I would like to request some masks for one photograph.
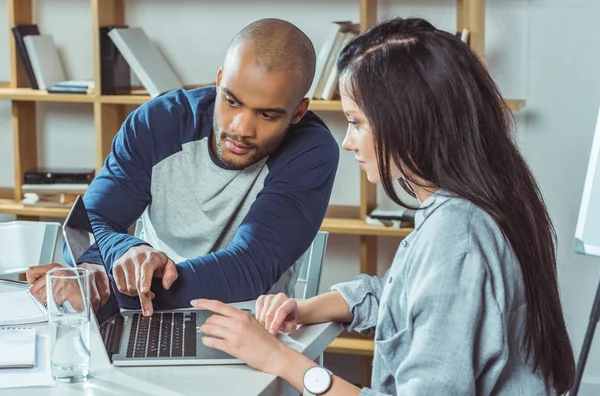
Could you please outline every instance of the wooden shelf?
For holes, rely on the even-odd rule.
[[[515,99],[506,99],[506,104],[507,102],[508,108],[512,111],[518,111],[522,109],[525,105],[525,100]]]
[[[373,356],[374,346],[374,340],[370,339],[356,338],[342,337],[338,337],[332,342],[326,350],[327,353],[346,354],[365,356]]]
[[[25,206],[21,203],[11,199],[0,199],[0,213],[24,216],[37,216],[42,217],[65,218],[68,214],[70,208],[39,207],[35,207]]]
[[[382,236],[400,237],[404,239],[412,230],[412,228],[406,228],[398,229],[394,228],[370,225],[361,220],[356,219],[325,218],[322,225],[321,230],[329,232],[332,234],[357,235]],[[66,207],[61,208],[24,206],[23,204],[12,199],[0,199],[0,213],[27,216],[39,216],[61,218],[65,218],[68,214],[70,208]]]
[[[150,100],[150,96],[146,94],[116,95],[102,95],[98,96],[89,94],[85,95],[79,94],[54,94],[41,90],[36,90],[28,88],[5,88],[0,85],[0,99],[10,100],[31,101],[56,102],[91,103],[98,102],[106,104],[140,105]],[[341,100],[333,100],[329,101],[323,100],[311,100],[309,108],[314,111],[342,111]],[[506,102],[510,110],[515,111],[521,110],[525,105],[525,101],[517,99],[507,99]]]
[[[378,226],[368,224],[364,221],[359,219],[325,218],[320,229],[326,231],[332,234],[357,235],[374,236],[406,237],[414,229],[410,228],[397,228]]]
[[[62,102],[85,103],[93,103],[96,98],[94,95],[86,94],[58,94],[48,93],[42,90],[36,90],[28,88],[0,88],[0,99],[20,101],[51,102]]]
[[[140,105],[150,100],[150,95],[101,95],[99,98],[100,103],[111,104],[136,105]]]
[[[330,101],[324,100],[320,100],[312,99],[309,105],[309,109],[315,111],[339,111],[339,112],[343,111],[342,106],[340,100],[334,100]]]

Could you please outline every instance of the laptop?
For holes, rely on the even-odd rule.
[[[97,323],[108,356],[113,365],[118,366],[206,365],[231,364],[244,364],[242,361],[218,350],[204,346],[199,328],[209,316],[215,314],[209,311],[190,308],[171,310],[155,310],[151,317],[144,317],[140,310],[120,309],[115,291],[114,278],[110,275],[110,297],[107,303],[95,312],[92,308],[92,314]],[[96,239],[82,197],[78,196],[63,226],[63,233],[67,249],[73,263],[85,262],[86,257],[94,257],[96,262],[104,262],[101,254],[96,248]]]

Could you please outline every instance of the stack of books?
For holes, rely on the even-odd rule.
[[[334,21],[331,25],[325,40],[317,56],[314,80],[307,95],[308,99],[327,100],[331,100],[339,98],[338,85],[338,74],[336,64],[338,56],[342,48],[359,33],[359,25],[350,21]]]
[[[18,55],[24,69],[31,88],[42,90],[53,93],[71,93],[84,94],[91,93],[94,88],[93,80],[68,80],[61,62],[58,49],[51,35],[41,34],[36,24],[13,26],[12,31]]]
[[[83,195],[95,175],[95,170],[91,169],[58,169],[36,168],[26,171],[24,177],[24,182],[21,187],[23,195],[22,202],[24,206],[63,207],[71,207],[78,195]]]

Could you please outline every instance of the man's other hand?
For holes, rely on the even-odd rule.
[[[175,263],[163,252],[154,249],[147,245],[137,245],[132,247],[115,262],[112,269],[113,276],[118,289],[122,293],[131,296],[139,296],[142,310],[144,316],[151,316],[153,312],[151,287],[152,277],[158,277],[162,278],[162,284],[164,288],[168,290],[178,277],[178,275]]]
[[[103,306],[108,301],[110,294],[109,280],[105,269],[102,265],[87,263],[81,263],[77,267],[87,269],[90,273],[90,297],[93,309],[96,310]],[[56,267],[62,267],[57,262],[45,265],[29,267],[26,273],[27,280],[30,285],[30,293],[41,303],[46,303],[47,298],[46,293],[46,273],[50,270]]]

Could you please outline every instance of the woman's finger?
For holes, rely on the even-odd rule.
[[[256,301],[255,308],[255,316],[258,320],[259,319],[261,314],[262,314],[262,311],[264,308],[265,295],[260,295]]]
[[[267,329],[271,334],[276,335],[279,330],[282,326],[287,317],[292,313],[294,308],[293,301],[288,299],[282,304],[281,304],[273,314],[272,319]]]
[[[205,336],[201,338],[203,344],[208,347],[223,351],[224,352],[228,354],[233,356],[231,349],[227,341],[228,340],[225,340],[209,336]]]
[[[264,300],[264,304],[263,309],[260,316],[258,320],[262,326],[266,328],[266,316],[269,310],[271,303],[271,302],[274,297],[274,295],[266,295]]]
[[[225,327],[211,323],[205,323],[199,328],[200,332],[204,338],[209,337],[214,337],[226,340],[229,340],[233,338],[233,331]]]
[[[207,324],[219,326],[225,328],[229,328],[236,322],[230,318],[217,314],[212,314],[205,322],[205,324]]]
[[[270,330],[272,326],[273,321],[275,314],[282,304],[286,301],[287,297],[284,293],[278,293],[272,300],[270,306],[266,315],[265,326],[264,326],[266,330]]]

